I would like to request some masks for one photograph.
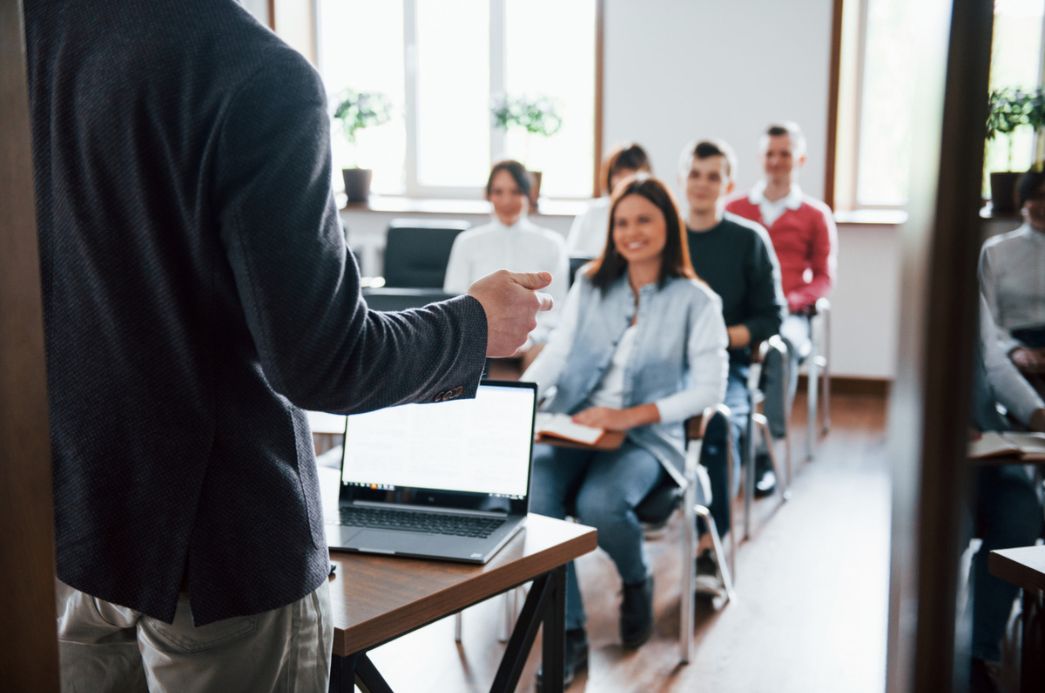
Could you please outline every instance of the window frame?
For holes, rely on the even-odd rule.
[[[444,186],[422,185],[418,175],[418,121],[417,100],[418,86],[417,41],[417,0],[395,0],[403,3],[404,97],[404,125],[406,136],[404,160],[405,172],[403,197],[410,199],[473,199],[484,195],[484,186]],[[594,118],[592,129],[594,140],[594,155],[592,165],[592,198],[600,194],[599,178],[602,161],[604,50],[604,26],[605,0],[593,0],[595,7],[594,45],[595,53],[595,69],[593,74]],[[506,0],[486,0],[489,4],[490,36],[489,94],[504,93],[505,73],[505,31]],[[322,15],[319,0],[310,0],[316,46],[315,64],[322,75],[324,67],[321,63]],[[489,132],[489,145],[492,158],[504,150],[506,135],[502,130],[490,127]]]
[[[908,204],[869,204],[860,202],[858,194],[861,176],[859,154],[863,124],[861,119],[865,87],[868,17],[870,0],[833,0],[831,55],[827,144],[827,164],[825,174],[825,202],[836,211],[857,212],[862,210],[905,211]],[[1039,54],[1038,77],[1039,83],[1045,84],[1045,16],[1043,16],[1041,50]],[[851,87],[842,86],[844,80],[851,80]],[[852,49],[853,55],[846,55]]]

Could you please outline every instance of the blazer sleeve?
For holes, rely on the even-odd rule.
[[[271,387],[303,408],[348,413],[365,411],[405,402],[474,395],[484,366],[487,335],[486,315],[478,301],[466,296],[399,314],[370,311],[360,293],[358,268],[347,249],[330,186],[329,126],[324,90],[316,72],[296,53],[265,64],[232,95],[215,139],[213,200],[219,231],[260,367]]]

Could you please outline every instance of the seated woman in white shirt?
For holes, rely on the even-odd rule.
[[[568,288],[569,261],[561,234],[535,225],[526,218],[531,191],[531,179],[521,163],[505,159],[493,165],[486,186],[486,198],[491,204],[493,217],[490,223],[464,232],[457,236],[451,251],[444,281],[444,291],[464,294],[473,282],[497,270],[535,272],[546,271],[552,275],[552,283],[544,291],[552,296],[556,307],[539,315],[537,328],[531,335],[532,344],[542,344],[554,327]]]
[[[652,635],[652,604],[653,584],[635,508],[665,477],[684,485],[684,421],[723,399],[727,370],[727,339],[719,297],[697,278],[690,263],[685,227],[668,187],[645,173],[619,183],[613,197],[604,255],[578,271],[557,330],[522,379],[535,381],[543,398],[556,388],[545,410],[570,415],[576,423],[627,433],[623,445],[613,452],[535,445],[530,510],[551,517],[564,517],[568,510],[583,523],[598,528],[598,544],[612,558],[624,583],[619,632],[624,647],[638,648]],[[576,573],[572,562],[567,568],[565,671],[568,679],[587,664],[585,617]]]
[[[1019,199],[1024,223],[1013,231],[988,239],[982,248],[980,262],[980,284],[995,324],[1001,348],[1039,391],[1045,391],[1045,172],[1030,170],[1022,176],[1018,184]]]
[[[602,187],[602,196],[593,201],[586,211],[576,217],[568,234],[566,243],[568,254],[572,257],[594,258],[600,256],[604,247],[609,218],[610,197],[617,183],[639,172],[652,173],[648,155],[642,147],[634,142],[616,147],[607,154],[603,164],[600,179]]]

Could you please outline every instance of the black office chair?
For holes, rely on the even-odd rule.
[[[593,260],[593,258],[587,257],[570,257],[569,262],[569,287],[573,285],[577,271],[584,265]]]
[[[454,240],[459,233],[469,228],[468,222],[457,220],[434,220],[394,219],[389,224],[384,255],[384,286],[390,288],[433,288],[442,289],[447,265]]]

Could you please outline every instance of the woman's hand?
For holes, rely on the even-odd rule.
[[[592,407],[577,413],[572,418],[572,422],[580,424],[612,431],[625,431],[639,426],[658,422],[660,418],[659,411],[655,404],[649,403],[626,409],[620,409],[605,407]]]

